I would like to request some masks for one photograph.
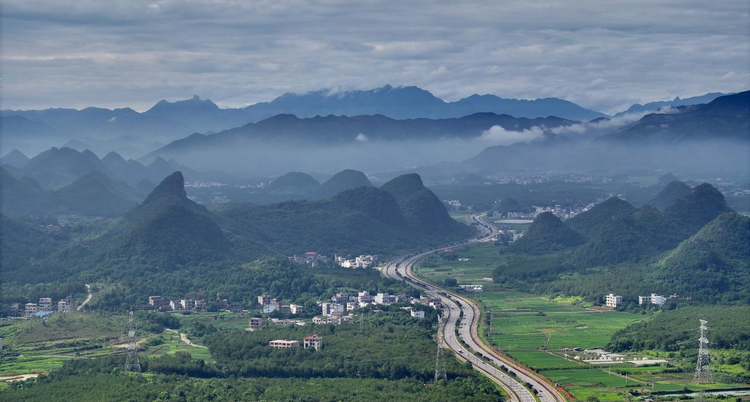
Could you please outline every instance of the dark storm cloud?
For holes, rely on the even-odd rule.
[[[749,7],[747,0],[707,1],[500,1],[353,1],[103,1],[5,0],[1,9],[0,61],[2,108],[81,107],[92,105],[109,107],[128,106],[145,109],[161,98],[180,99],[196,94],[211,98],[222,106],[239,106],[271,99],[287,91],[302,92],[323,88],[362,89],[385,85],[419,85],[450,101],[475,93],[494,93],[505,97],[532,98],[553,96],[565,98],[591,108],[611,112],[635,102],[658,100],[677,95],[690,96],[712,91],[739,91],[750,87]]]

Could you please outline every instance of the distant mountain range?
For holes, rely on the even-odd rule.
[[[708,93],[704,95],[681,99],[679,96],[670,101],[662,101],[650,102],[642,105],[637,103],[632,105],[625,111],[620,112],[614,115],[615,118],[627,114],[633,114],[647,112],[654,112],[660,109],[665,108],[695,105],[708,103],[721,96],[729,95],[732,93],[726,93],[716,92],[714,93]]]
[[[132,159],[126,160],[116,153],[111,152],[101,159],[91,151],[85,150],[81,152],[67,147],[59,148],[52,147],[23,163],[25,155],[19,152],[11,152],[12,158],[4,158],[0,161],[0,165],[19,179],[26,177],[32,179],[42,188],[55,190],[67,186],[90,172],[99,172],[135,187],[145,180],[152,182],[158,182],[167,175],[176,170],[184,170],[191,180],[210,180],[219,178],[228,179],[226,175],[219,173],[207,173],[195,171],[181,165],[172,159],[155,158],[150,164],[144,165]]]
[[[691,106],[681,106],[674,112],[647,114],[636,124],[620,132],[603,136],[598,141],[609,141],[646,143],[655,142],[681,142],[698,140],[735,139],[746,141],[750,139],[750,91],[746,91],[735,94],[718,97],[706,104]]]
[[[147,111],[140,113],[128,108],[110,110],[102,108],[30,110],[26,111],[6,110],[0,112],[2,129],[7,137],[34,136],[44,137],[51,136],[63,137],[73,135],[77,138],[88,136],[110,138],[126,135],[160,138],[179,138],[198,132],[220,131],[259,121],[281,114],[289,114],[302,118],[333,115],[342,116],[383,115],[396,119],[425,118],[440,119],[461,117],[476,113],[484,112],[531,118],[554,116],[571,120],[588,120],[606,116],[604,114],[586,109],[571,102],[556,98],[530,100],[508,99],[492,95],[473,95],[455,102],[447,102],[418,87],[392,87],[388,85],[380,88],[364,91],[359,90],[333,93],[329,90],[314,91],[303,94],[287,93],[269,102],[264,102],[237,109],[222,109],[210,100],[195,96],[191,99],[174,102],[160,101]]]
[[[538,138],[532,133],[522,132],[537,127],[544,127],[543,131],[548,135],[555,136],[549,129],[574,124],[575,122],[555,117],[537,118],[517,118],[507,115],[499,115],[492,113],[477,113],[465,117],[441,119],[416,119],[398,120],[381,115],[366,115],[350,117],[336,116],[301,118],[289,114],[278,115],[262,121],[210,135],[194,134],[186,138],[172,142],[142,158],[141,161],[148,162],[158,156],[172,158],[187,154],[197,155],[214,152],[229,153],[244,149],[251,150],[258,145],[273,145],[280,146],[284,149],[305,147],[310,148],[346,145],[358,145],[388,141],[424,141],[446,139],[474,140],[479,138],[489,129],[496,125],[508,131],[518,131],[532,140]]]

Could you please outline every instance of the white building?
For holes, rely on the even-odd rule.
[[[323,345],[322,338],[316,334],[312,335],[304,338],[303,344],[304,348],[310,348],[310,347],[316,350],[318,350],[322,349]]]
[[[299,347],[299,341],[281,340],[273,340],[269,342],[269,346],[272,348],[278,349],[297,348]]]
[[[460,288],[467,292],[478,293],[483,292],[483,285],[479,285],[474,284],[470,285],[459,285]]]
[[[333,313],[339,313],[343,314],[346,310],[344,305],[337,303],[322,303],[321,307],[322,309],[322,315],[326,316],[330,316],[335,314]]]
[[[650,304],[652,304],[660,306],[664,305],[667,299],[666,297],[652,293],[650,296],[639,296],[639,305]]]
[[[411,317],[422,319],[425,317],[425,312],[420,310],[411,310],[410,313]]]
[[[262,312],[265,314],[269,314],[277,310],[277,305],[275,304],[267,304],[262,306]]]
[[[617,308],[622,302],[622,296],[616,295],[612,293],[609,294],[605,296],[605,303],[607,307]]]
[[[361,255],[352,259],[346,259],[340,256],[336,256],[336,260],[339,265],[344,268],[369,268],[373,266],[377,263],[378,256],[374,255]]]
[[[296,315],[302,312],[304,306],[295,304],[290,304],[289,307],[290,311],[292,315]]]
[[[368,303],[372,301],[372,298],[369,292],[367,291],[361,291],[359,292],[358,293],[358,301],[361,303]]]
[[[373,297],[373,303],[378,304],[385,305],[389,305],[395,302],[395,296],[384,293],[378,293],[377,295]]]

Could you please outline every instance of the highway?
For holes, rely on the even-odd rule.
[[[428,283],[415,276],[412,271],[413,264],[427,256],[448,247],[454,248],[489,240],[495,233],[494,229],[481,220],[481,215],[472,215],[467,220],[481,231],[477,236],[465,242],[402,256],[390,261],[382,270],[383,275],[398,280],[405,280],[411,285],[419,289],[427,296],[441,299],[443,306],[443,319],[444,323],[442,337],[444,343],[460,360],[469,360],[475,368],[497,383],[509,394],[512,401],[531,402],[538,400],[545,402],[566,402],[565,397],[554,387],[506,356],[497,353],[480,341],[477,332],[481,311],[476,303],[455,293]],[[500,366],[505,366],[509,371],[515,374],[515,378],[501,370]],[[532,392],[521,384],[530,384],[536,392],[536,397]],[[455,335],[457,325],[459,336]]]

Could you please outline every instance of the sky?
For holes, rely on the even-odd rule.
[[[35,109],[53,107],[129,107],[144,111],[161,99],[178,100],[196,95],[211,99],[221,107],[238,107],[269,100],[287,92],[301,93],[326,88],[340,90],[417,85],[450,102],[477,93],[527,99],[559,97],[607,114],[621,111],[633,103],[700,95],[709,92],[734,92],[750,89],[750,4],[747,0],[475,1],[470,0],[348,1],[243,1],[197,0],[192,1],[4,0],[0,8],[0,109]]]

